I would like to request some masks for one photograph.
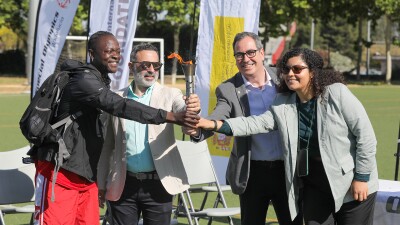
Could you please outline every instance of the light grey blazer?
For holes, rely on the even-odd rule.
[[[220,84],[216,89],[217,104],[211,114],[207,117],[208,119],[223,120],[243,116],[250,116],[250,108],[245,85],[241,74],[237,73],[232,77]],[[250,171],[251,149],[251,144],[252,142],[251,137],[245,136],[247,137],[235,137],[233,147],[230,155],[226,173],[226,178],[231,187],[233,193],[237,194],[241,194],[245,191],[249,177]],[[279,83],[276,75],[276,69],[271,67],[266,67],[268,74],[271,78],[272,82],[276,85]],[[213,135],[214,132],[202,130],[199,138],[197,139],[192,138],[192,141],[201,141]]]
[[[370,174],[370,179],[368,183],[368,194],[378,191],[378,175],[375,155],[377,143],[373,129],[364,107],[345,85],[337,83],[328,86],[324,94],[319,97],[317,103],[317,122],[319,146],[322,160],[329,182],[332,192],[335,204],[335,210],[338,211],[344,203],[354,200],[350,192],[350,188],[355,172],[362,174]],[[232,129],[234,136],[243,136],[260,133],[263,133],[278,129],[281,133],[282,142],[284,153],[286,176],[286,186],[288,195],[289,207],[291,214],[293,220],[298,212],[298,206],[296,203],[298,199],[299,189],[299,179],[295,172],[298,138],[298,115],[296,105],[296,93],[284,93],[278,95],[271,106],[270,110],[259,116],[243,117],[230,119],[226,120]]]
[[[108,122],[105,140],[98,165],[97,181],[99,189],[106,190],[106,200],[115,201],[119,199],[122,193],[124,187],[126,176],[126,138],[125,119],[113,116],[111,116]],[[151,152],[156,170],[164,187],[169,194],[173,195],[184,191],[189,188],[188,179],[184,169],[182,160],[176,146],[173,124],[167,123],[158,125],[148,124],[148,136]],[[182,97],[182,93],[179,89],[166,87],[156,83],[155,84],[150,101],[150,106],[163,109],[168,111],[179,112],[185,110],[186,106]],[[117,93],[126,98],[128,91],[128,87]]]

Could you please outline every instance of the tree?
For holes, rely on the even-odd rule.
[[[28,24],[27,22],[29,10],[29,0],[0,0],[0,27],[5,27],[13,31],[18,37],[17,42],[17,48],[23,47],[24,48],[26,47],[26,43],[28,30]],[[81,0],[79,5],[70,30],[70,35],[83,35],[87,33],[87,28],[83,26],[83,22],[88,20],[89,0]]]
[[[70,29],[70,35],[78,35],[76,36],[82,35],[86,35],[88,31],[86,26],[85,28],[84,25],[84,21],[87,22],[88,22],[88,13],[90,9],[89,6],[89,2],[92,0],[80,0],[80,5],[79,3],[74,19],[73,17],[73,22]]]
[[[17,49],[26,46],[27,28],[27,18],[29,5],[29,1],[25,0],[0,0],[0,27],[6,27],[13,31],[18,36],[17,43]],[[22,46],[19,44],[22,43]]]
[[[316,18],[324,25],[340,20],[339,18],[345,19],[345,23],[353,25],[353,27],[358,27],[358,37],[354,48],[358,51],[357,58],[357,79],[360,80],[360,69],[362,48],[364,42],[362,36],[362,25],[363,21],[367,20],[371,20],[375,24],[377,19],[382,15],[381,11],[376,6],[374,0],[341,0],[331,1],[317,0],[313,0],[311,4],[312,6],[314,18]],[[320,35],[324,35],[327,43],[331,44],[336,41],[333,40],[341,36],[337,34],[333,35],[335,36],[322,34]],[[331,32],[332,27],[329,28],[330,25],[327,25],[324,32]]]
[[[147,11],[146,11],[138,15],[141,17],[143,15],[151,16],[157,19],[150,21],[155,24],[159,20],[164,20],[169,22],[173,31],[174,35],[174,52],[179,53],[180,48],[179,47],[180,43],[179,40],[180,30],[182,26],[187,25],[191,25],[193,16],[194,8],[196,0],[192,1],[182,0],[167,1],[163,0],[148,0],[140,2],[145,4]],[[175,76],[177,71],[177,62],[174,58],[172,70],[172,75]],[[199,5],[197,5],[196,10],[196,16],[200,15],[199,14]],[[139,21],[149,21],[148,18],[140,18]],[[196,18],[194,26],[198,27],[198,21]],[[166,15],[162,19],[161,15]],[[142,10],[143,4],[141,8]]]
[[[385,35],[386,57],[386,69],[387,67],[386,74],[386,83],[390,84],[392,75],[392,63],[390,49],[391,49],[392,37],[392,23],[395,21],[399,22],[400,20],[400,2],[397,0],[377,0],[376,5],[384,12],[385,16]]]
[[[357,62],[357,80],[360,80],[360,70],[361,58],[363,43],[366,43],[365,41],[363,42],[362,33],[362,29],[363,21],[371,20],[373,24],[376,24],[377,19],[378,19],[382,16],[382,12],[376,5],[374,0],[355,0],[347,2],[343,5],[347,8],[347,18],[349,23],[353,24],[358,23],[358,30],[357,49],[358,53]]]
[[[290,27],[290,25],[293,21],[300,22],[304,22],[309,20],[309,15],[306,11],[310,10],[310,6],[306,0],[292,0],[284,2],[280,1],[261,1],[260,14],[260,27],[265,28],[263,32],[260,32],[260,36],[263,37],[264,41],[268,41],[269,37],[287,36],[290,31],[281,25],[286,25],[286,27]]]
[[[339,52],[342,54],[351,58],[356,58],[356,54],[355,54],[353,46],[357,39],[357,33],[354,29],[352,25],[347,23],[346,19],[341,17],[334,17],[328,21],[319,23],[320,36],[322,39],[322,44],[328,48],[328,52]]]

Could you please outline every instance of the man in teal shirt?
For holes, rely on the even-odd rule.
[[[108,122],[105,141],[98,167],[98,180],[100,207],[104,205],[106,199],[109,203],[109,219],[115,224],[137,224],[142,213],[144,225],[169,225],[171,217],[173,196],[189,188],[187,177],[175,141],[173,124],[148,125],[111,116]],[[131,84],[119,93],[125,98],[132,99],[147,105],[179,113],[187,108],[182,93],[179,89],[162,86],[157,81],[162,64],[159,61],[159,56],[157,48],[150,44],[145,43],[134,46],[128,66],[134,78]],[[187,101],[189,105],[195,101],[193,111],[199,111],[200,106],[196,95],[191,95]]]
[[[155,171],[155,168],[151,154],[148,138],[148,125],[129,120],[125,120],[126,131],[126,135],[127,145],[126,149],[127,163],[127,170],[134,173],[148,172]],[[154,85],[148,82],[150,86],[142,94],[139,90],[139,95],[135,94],[134,89],[132,89],[132,85],[129,86],[128,94],[127,98],[132,99],[146,105],[150,105],[150,97],[151,97]],[[133,83],[135,89],[139,89],[139,84]]]

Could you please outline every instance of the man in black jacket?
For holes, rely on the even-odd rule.
[[[121,58],[119,44],[114,35],[108,32],[100,31],[91,36],[88,43],[89,54],[91,63],[87,65],[73,60],[67,60],[62,66],[62,70],[71,71],[70,79],[63,91],[61,101],[54,121],[78,113],[79,115],[68,128],[63,137],[70,155],[69,159],[65,161],[59,171],[54,171],[56,161],[54,159],[58,149],[57,143],[38,147],[36,166],[37,178],[36,177],[35,224],[98,224],[99,217],[98,198],[98,192],[96,182],[96,170],[103,143],[105,114],[103,111],[113,115],[147,124],[158,124],[167,122],[190,126],[191,119],[196,117],[185,117],[183,113],[173,113],[143,105],[135,101],[123,98],[109,89],[110,79],[107,73],[115,73]],[[54,202],[50,200],[52,196],[56,196]]]

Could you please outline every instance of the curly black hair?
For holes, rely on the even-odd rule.
[[[310,72],[314,74],[313,79],[311,79],[311,85],[313,89],[316,96],[321,95],[325,90],[326,86],[335,83],[341,83],[345,84],[343,75],[339,72],[332,69],[328,69],[324,68],[324,64],[323,59],[318,53],[312,50],[304,48],[293,48],[284,54],[277,64],[277,73],[279,77],[280,82],[279,87],[279,92],[295,92],[289,89],[283,77],[283,70],[287,67],[287,63],[289,59],[294,57],[299,56],[307,66]]]

